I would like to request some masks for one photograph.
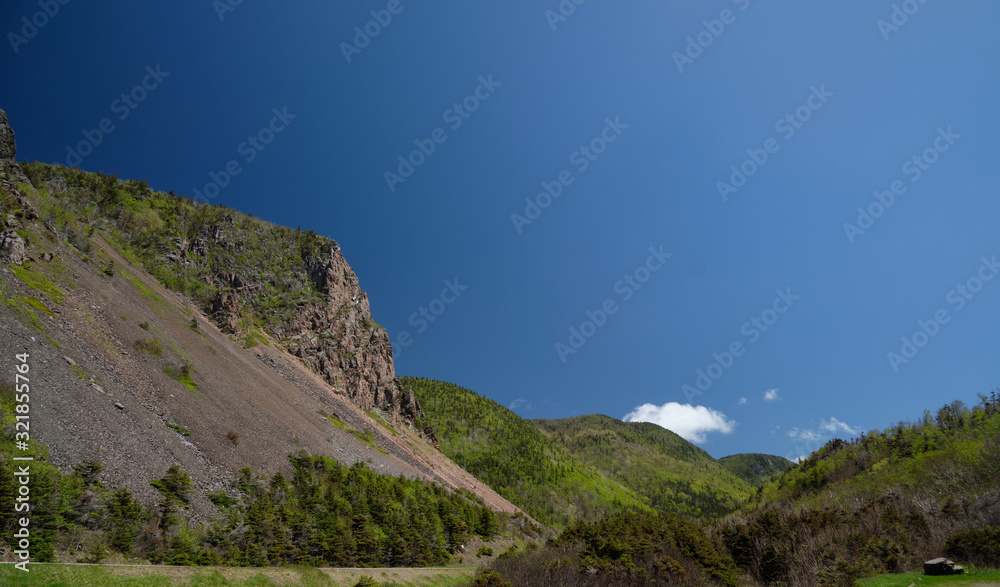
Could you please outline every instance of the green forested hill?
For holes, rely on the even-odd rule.
[[[719,464],[738,477],[755,486],[761,486],[773,475],[780,473],[795,465],[787,459],[778,456],[754,453],[743,453],[728,456],[718,459]]]
[[[621,509],[678,513],[704,517],[721,515],[734,509],[752,493],[752,487],[721,467],[710,455],[673,433],[654,424],[624,422],[605,416],[588,416],[559,420],[527,421],[493,401],[455,385],[426,379],[400,378],[404,387],[412,387],[436,432],[444,453],[541,522],[560,527],[579,520],[591,520]]]
[[[564,450],[552,443],[532,425],[501,405],[471,391],[452,384],[427,379],[400,377],[403,388],[412,387],[435,431],[443,453],[512,502],[522,508],[539,521],[554,527],[562,527],[581,519],[590,520],[625,509],[651,510],[635,493],[574,459]]]
[[[903,423],[848,441],[834,439],[803,461],[769,478],[740,509],[724,517],[690,526],[674,516],[627,513],[591,522],[579,522],[549,544],[491,564],[492,571],[517,584],[529,584],[525,578],[544,577],[545,584],[603,585],[668,584],[766,585],[855,585],[859,578],[885,573],[921,572],[923,561],[944,555],[987,579],[993,575],[981,569],[1000,568],[1000,393],[995,392],[970,408],[955,401],[915,422]],[[775,458],[758,455],[736,455],[723,459],[729,467],[746,470],[766,464],[788,466]],[[612,435],[595,431],[604,421],[603,417],[587,424],[586,418],[567,420],[581,437]],[[897,584],[913,583],[909,576]]]
[[[529,421],[555,445],[565,450],[577,461],[591,467],[635,492],[658,511],[706,517],[718,516],[733,510],[751,493],[752,488],[723,467],[706,452],[672,432],[652,423],[624,422],[604,415],[592,415],[558,420],[535,420]]]
[[[944,555],[961,563],[1000,568],[1000,394],[995,392],[970,408],[957,401],[944,406],[934,414],[928,411],[919,422],[899,423],[882,431],[873,431],[851,442],[834,439],[799,464],[768,480],[741,512],[723,520],[715,530],[738,565],[762,582],[787,581],[791,584],[846,584],[863,575],[919,570],[922,561]]]

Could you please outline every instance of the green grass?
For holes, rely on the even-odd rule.
[[[145,286],[140,280],[127,271],[121,271],[120,274],[134,286],[138,292],[156,301],[162,305],[166,305],[161,298],[147,288]]]
[[[37,299],[32,297],[26,296],[22,296],[22,300],[28,305],[52,317],[55,315],[44,303]]]
[[[164,373],[182,384],[191,392],[197,394],[197,390],[198,386],[191,376],[193,369],[187,364],[178,367],[168,364],[162,367]]]
[[[907,587],[913,584],[920,585],[969,585],[991,581],[1000,583],[1000,570],[967,569],[963,575],[951,576],[925,576],[922,572],[918,572],[894,575],[883,575],[858,581],[858,587]]]
[[[189,430],[184,427],[180,425],[171,423],[166,423],[167,427],[179,433],[186,437],[190,436]]]
[[[374,420],[394,436],[399,436],[396,430],[382,418],[379,415],[376,411],[372,410],[372,411],[365,412]]]
[[[160,357],[163,353],[164,348],[161,341],[154,339],[140,339],[135,342],[136,349],[143,353],[151,355],[155,357]]]
[[[43,273],[31,269],[26,266],[20,266],[10,265],[11,271],[27,285],[36,291],[45,294],[55,303],[61,304],[63,300],[63,293]]]
[[[276,587],[290,585],[305,587],[349,587],[355,585],[359,576],[371,576],[385,587],[400,585],[419,587],[466,587],[474,573],[472,569],[448,569],[436,574],[429,570],[420,578],[404,583],[392,583],[391,572],[361,569],[334,573],[336,579],[318,569],[301,567],[227,569],[207,568],[148,567],[142,570],[141,576],[123,576],[127,570],[98,566],[76,566],[57,564],[30,564],[28,573],[16,570],[10,565],[0,565],[0,585],[16,585],[30,587],[261,587]],[[183,580],[175,581],[171,576],[180,576]],[[129,570],[130,575],[140,575],[137,571]]]
[[[338,416],[328,414],[320,409],[317,413],[326,419],[336,427],[348,432],[360,441],[370,447],[375,449],[384,454],[389,454],[384,450],[375,443],[373,433],[369,430],[365,430],[363,433],[351,428],[341,421]]]

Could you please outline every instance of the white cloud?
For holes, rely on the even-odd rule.
[[[787,433],[790,437],[807,442],[812,441],[816,441],[822,438],[820,434],[814,430],[800,430],[799,428],[795,427]]]
[[[704,406],[695,406],[673,402],[669,402],[661,406],[646,404],[637,407],[622,419],[628,422],[652,422],[672,431],[690,442],[701,443],[706,442],[706,434],[712,432],[730,433],[734,430],[736,422],[727,419],[723,413]]]
[[[853,436],[858,435],[860,431],[835,418],[831,417],[829,421],[821,420],[820,428],[823,430],[832,434],[836,434],[841,431]]]
[[[529,411],[532,407],[532,403],[528,400],[524,398],[519,398],[510,403],[508,407],[511,410],[516,410],[522,408]]]
[[[792,462],[797,464],[802,462],[803,461],[809,457],[806,455],[801,455],[790,460],[792,461]]]
[[[764,394],[764,400],[771,402],[778,400],[779,398],[778,394],[779,390],[777,389],[768,389]]]
[[[747,403],[747,398],[745,397],[740,397],[738,403],[738,405],[746,405]]]

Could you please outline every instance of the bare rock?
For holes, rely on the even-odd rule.
[[[240,335],[240,321],[242,317],[242,311],[240,306],[238,297],[233,293],[228,291],[221,291],[211,303],[210,308],[210,313],[213,320],[220,328],[224,332],[236,335]]]
[[[19,234],[13,230],[8,230],[0,233],[0,261],[13,264],[20,266],[27,260],[27,255],[26,244]]]
[[[0,159],[5,159],[14,160],[16,153],[15,137],[14,132],[8,123],[7,114],[0,108]]]

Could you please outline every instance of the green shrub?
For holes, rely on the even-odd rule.
[[[510,581],[506,580],[502,575],[491,569],[484,569],[476,576],[470,586],[471,587],[512,587],[513,585]]]
[[[160,357],[163,353],[164,349],[163,345],[159,340],[153,339],[139,339],[134,342],[136,350],[155,357]]]
[[[484,557],[482,556],[492,557],[494,553],[492,548],[485,546],[481,546],[478,550],[476,554],[477,557]]]
[[[1000,527],[988,526],[954,534],[945,542],[945,553],[958,560],[971,563],[981,567],[995,568],[1000,566]]]

